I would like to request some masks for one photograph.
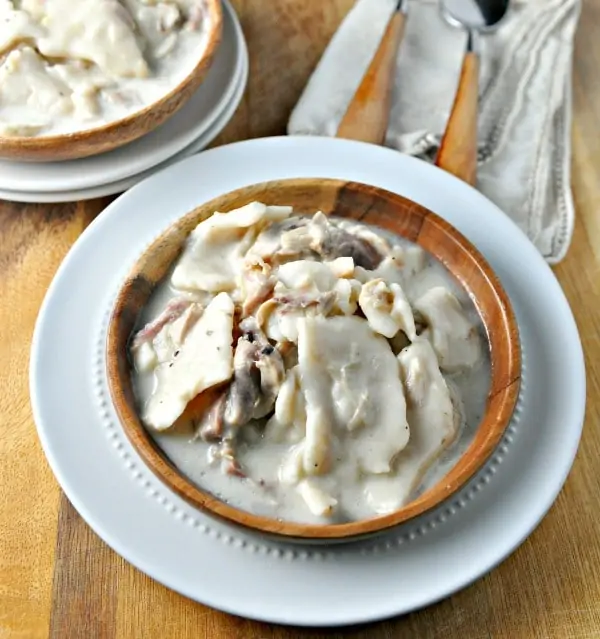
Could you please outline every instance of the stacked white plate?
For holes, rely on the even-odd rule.
[[[123,194],[87,227],[62,264],[48,292],[38,318],[31,354],[31,401],[40,439],[53,471],[74,507],[105,542],[140,570],[187,597],[231,613],[273,623],[320,626],[362,623],[409,612],[439,600],[466,586],[502,561],[530,534],[553,503],[573,463],[583,425],[586,391],[583,351],[572,313],[554,274],[521,230],[474,188],[427,163],[383,147],[335,138],[301,136],[256,139],[210,149],[156,174]],[[462,489],[440,507],[373,539],[343,544],[291,544],[244,532],[200,513],[160,482],[150,471],[126,437],[111,402],[106,377],[105,347],[108,321],[118,289],[138,257],[171,223],[197,206],[227,192],[258,182],[315,176],[361,182],[401,194],[440,214],[476,245],[502,281],[517,315],[523,357],[520,397],[506,434],[482,470]],[[561,336],[560,348],[556,348],[556,334]]]
[[[228,0],[223,0],[224,15],[222,40],[206,79],[195,94],[172,118],[144,137],[112,151],[83,159],[58,162],[15,162],[0,160],[0,199],[25,202],[57,202],[89,199],[122,192],[155,172],[205,148],[222,130],[232,117],[240,102],[247,83],[248,71],[248,53],[243,33],[238,19]]]

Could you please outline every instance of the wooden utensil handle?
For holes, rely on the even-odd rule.
[[[404,31],[406,16],[403,12],[396,11],[390,20],[377,50],[364,76],[339,125],[337,132],[337,137],[345,138],[380,144],[384,143],[388,123],[394,79],[397,53]]]
[[[439,167],[472,185],[476,183],[477,157],[477,128],[479,59],[477,53],[469,51],[465,54],[457,91],[451,112],[435,163]]]

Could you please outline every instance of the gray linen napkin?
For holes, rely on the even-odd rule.
[[[574,214],[570,183],[571,74],[573,39],[580,10],[580,0],[514,0],[507,16],[498,31],[481,38],[478,189],[495,203],[523,229],[550,263],[556,263],[564,257],[572,237]],[[466,40],[464,31],[448,26],[441,17],[437,0],[409,0],[406,30],[399,51],[396,83],[386,145],[430,161],[434,158],[453,102]],[[397,0],[358,0],[329,44],[292,114],[288,126],[288,133],[332,136],[371,59]]]

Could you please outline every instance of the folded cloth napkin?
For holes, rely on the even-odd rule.
[[[556,263],[564,257],[572,236],[574,212],[570,186],[571,75],[573,39],[580,10],[580,0],[513,0],[507,16],[495,32],[481,37],[478,189],[495,203],[523,229],[550,263]],[[427,160],[433,160],[453,102],[466,41],[466,32],[449,25],[442,19],[437,0],[408,0],[408,14],[404,38],[399,48],[395,90],[385,145]],[[357,0],[328,46],[292,114],[288,126],[288,134],[333,135],[378,45],[397,0]]]

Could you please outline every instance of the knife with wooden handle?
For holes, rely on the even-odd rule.
[[[406,0],[400,0],[391,16],[381,41],[360,84],[339,124],[336,137],[358,140],[378,144],[384,144],[388,124],[396,65],[397,52],[404,33],[406,17]]]

